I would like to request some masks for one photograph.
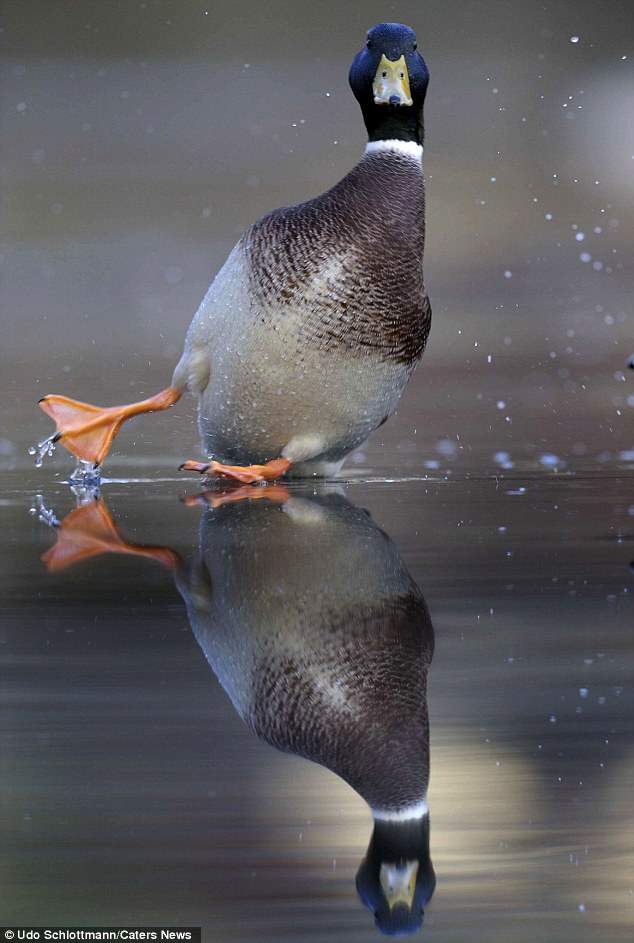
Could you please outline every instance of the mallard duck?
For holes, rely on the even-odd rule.
[[[187,388],[198,397],[199,427],[209,462],[186,461],[181,468],[249,483],[275,479],[281,475],[330,476],[339,470],[345,458],[391,415],[425,347],[431,323],[431,310],[423,278],[425,201],[423,169],[423,109],[429,74],[412,29],[402,24],[382,23],[369,30],[364,48],[354,57],[348,79],[360,106],[369,137],[362,159],[341,181],[317,198],[268,213],[244,233],[213,281],[190,325],[182,354],[169,387],[149,399],[125,406],[101,408],[56,395],[43,396],[39,406],[57,423],[57,433],[40,446],[40,455],[58,441],[82,461],[101,465],[122,423],[133,415],[170,408]]]
[[[393,542],[373,521],[369,514],[338,494],[321,491],[307,499],[280,485],[267,489],[247,489],[271,500],[245,501],[210,493],[211,508],[201,518],[198,553],[189,566],[176,570],[177,584],[186,604],[192,630],[209,663],[245,724],[259,737],[279,749],[311,760],[339,774],[366,802],[372,811],[374,830],[368,851],[357,875],[357,891],[383,932],[411,932],[419,927],[436,882],[429,854],[429,816],[426,802],[429,777],[429,733],[427,703],[427,676],[434,650],[434,631],[423,595],[409,573]]]
[[[42,558],[51,573],[103,553],[129,554],[155,560],[171,570],[186,605],[192,630],[207,660],[241,718],[257,736],[281,750],[307,758],[337,773],[369,804],[374,821],[373,835],[357,876],[358,893],[386,934],[417,930],[436,883],[429,851],[429,818],[426,800],[429,776],[429,735],[426,679],[433,655],[434,631],[422,593],[410,575],[392,541],[363,510],[336,493],[321,489],[307,498],[280,484],[256,490],[249,485],[223,493],[210,491],[187,502],[209,504],[201,519],[197,552],[187,564],[170,548],[129,544],[119,532],[102,500],[87,500],[59,523],[49,511],[44,518],[57,527],[58,541]]]

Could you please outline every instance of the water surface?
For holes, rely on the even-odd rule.
[[[7,922],[63,924],[201,924],[207,940],[379,940],[373,917],[355,892],[355,878],[372,836],[372,815],[360,795],[328,768],[265,742],[287,737],[292,710],[274,735],[246,715],[249,692],[241,652],[255,650],[247,639],[232,663],[222,639],[254,631],[259,643],[314,647],[288,683],[299,691],[319,654],[320,619],[313,589],[320,584],[336,635],[330,680],[348,658],[346,630],[372,632],[386,653],[420,633],[420,674],[402,679],[401,688],[418,692],[419,746],[413,750],[411,729],[368,751],[386,789],[429,774],[429,859],[437,880],[420,933],[431,940],[630,940],[634,913],[634,871],[631,792],[634,758],[632,602],[634,545],[631,482],[618,476],[386,481],[361,471],[346,482],[319,488],[295,482],[269,498],[210,506],[178,500],[199,493],[195,484],[160,481],[104,484],[101,495],[123,543],[155,549],[144,554],[86,552],[86,543],[67,545],[50,573],[41,560],[60,534],[38,519],[36,492],[61,521],[76,505],[71,491],[44,471],[6,478],[2,498],[4,517],[3,614],[3,917]],[[407,634],[393,612],[401,595],[416,599]],[[371,646],[365,646],[346,684],[363,684]],[[380,735],[391,707],[389,684],[372,722]],[[334,712],[319,743],[323,755],[344,721]],[[219,680],[213,670],[214,645],[231,669]],[[324,506],[339,528],[325,537]]]

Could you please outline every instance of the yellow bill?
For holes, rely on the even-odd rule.
[[[416,879],[419,865],[419,861],[408,861],[401,865],[391,864],[383,862],[380,869],[380,883],[390,910],[393,910],[396,905],[401,903],[411,910],[416,884]]]
[[[391,61],[383,54],[379,63],[373,82],[374,104],[388,104],[409,106],[413,104],[411,96],[408,71],[404,56],[403,54],[397,61]]]

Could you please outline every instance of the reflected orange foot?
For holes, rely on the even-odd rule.
[[[284,504],[290,497],[290,491],[283,485],[271,485],[265,488],[254,489],[249,484],[227,492],[221,493],[211,490],[199,494],[186,497],[183,501],[187,507],[208,506],[215,509],[224,505],[246,500],[254,500],[265,499],[275,503]]]
[[[233,480],[246,484],[260,483],[274,480],[284,475],[292,464],[290,460],[283,458],[278,458],[261,465],[237,466],[228,465],[215,461],[205,463],[188,460],[180,466],[178,470],[195,471],[207,477],[212,477],[216,476]]]
[[[101,499],[97,499],[89,504],[76,508],[65,517],[57,529],[57,543],[42,555],[42,560],[49,572],[59,572],[83,560],[104,553],[120,553],[150,558],[172,569],[176,568],[180,562],[179,555],[167,547],[136,546],[125,541],[113,521],[108,509]]]
[[[73,400],[62,395],[46,395],[39,402],[40,408],[56,422],[57,434],[53,441],[59,442],[79,459],[99,465],[105,458],[116,435],[124,422],[135,415],[169,408],[180,398],[181,392],[173,387],[169,387],[150,398],[130,405],[103,408]]]

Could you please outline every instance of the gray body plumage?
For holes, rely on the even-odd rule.
[[[293,461],[295,474],[329,474],[392,413],[425,346],[432,316],[423,281],[424,219],[424,180],[420,158],[384,143],[386,148],[367,154],[339,184],[311,201],[272,212],[251,227],[238,242],[212,284],[189,328],[183,355],[175,371],[173,385],[180,388],[186,385],[199,396],[199,423],[205,449],[212,458],[239,464],[260,463],[283,455]]]
[[[199,554],[188,575],[182,574],[179,583],[195,636],[238,713],[257,735],[282,750],[301,755],[334,771],[352,786],[376,812],[399,815],[425,801],[429,770],[429,743],[426,691],[427,671],[433,654],[433,630],[422,594],[405,567],[394,544],[373,522],[367,513],[336,494],[312,498],[293,497],[280,506],[265,501],[241,502],[205,512],[201,521]]]

